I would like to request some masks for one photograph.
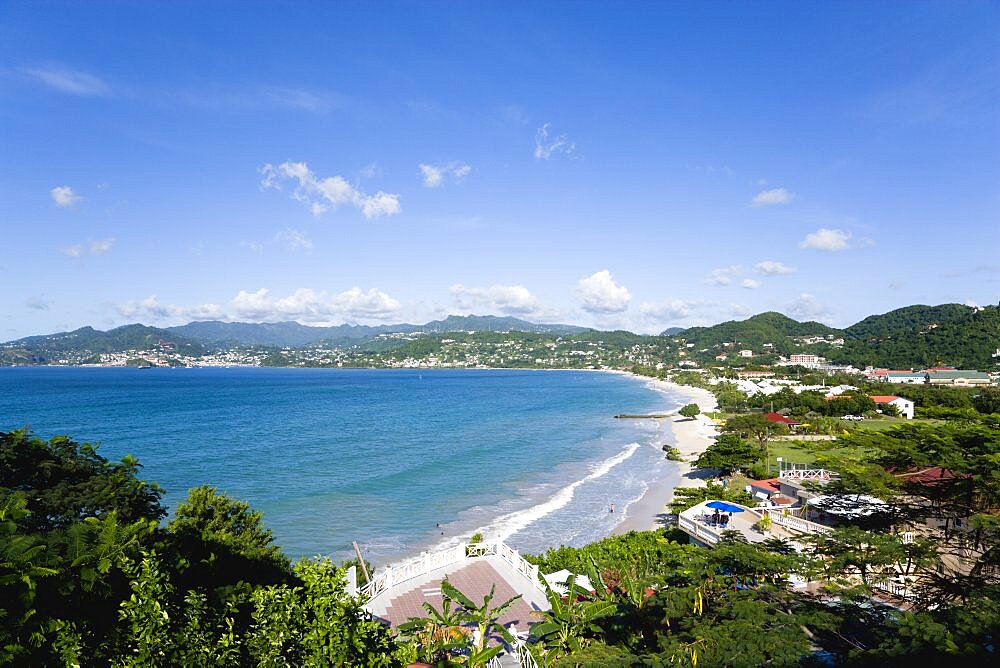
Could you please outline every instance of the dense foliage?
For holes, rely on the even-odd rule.
[[[532,651],[542,666],[726,665],[916,665],[953,656],[981,665],[995,662],[1000,609],[1000,426],[988,414],[939,425],[907,424],[885,432],[856,431],[816,449],[817,463],[841,472],[823,493],[876,496],[885,504],[828,532],[802,537],[800,550],[777,538],[749,545],[733,531],[711,550],[688,545],[679,530],[627,533],[579,548],[561,547],[527,558],[546,572],[564,569],[589,577],[594,590],[582,590],[571,577],[569,598],[549,592],[550,606],[532,627]],[[513,601],[471,601],[448,583],[442,585],[447,605],[405,625],[398,636],[369,616],[345,589],[344,572],[327,560],[288,562],[255,510],[208,487],[195,488],[165,526],[159,488],[138,479],[138,461],[108,462],[92,447],[62,436],[46,442],[20,431],[0,434],[0,663],[14,665],[306,665],[399,666],[419,658],[481,665],[497,653],[482,640],[490,634],[506,637],[496,620]],[[674,513],[709,498],[752,504],[746,491],[713,485],[675,491]],[[752,421],[722,438],[712,457],[763,449]],[[906,606],[878,589],[889,574],[907,579]],[[793,586],[791,575],[825,584],[810,594]]]
[[[161,489],[138,478],[139,463],[129,456],[119,463],[108,462],[93,446],[60,436],[46,442],[23,431],[0,433],[0,665],[40,665],[401,665],[413,652],[360,610],[358,601],[346,593],[344,573],[327,561],[301,561],[293,568],[264,527],[258,512],[209,488],[195,488],[165,528],[158,523],[166,515],[160,503]]]

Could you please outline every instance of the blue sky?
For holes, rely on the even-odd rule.
[[[451,313],[499,314],[645,332],[732,319],[771,309],[840,326],[912,303],[996,303],[1000,289],[1000,4],[979,2],[777,3],[56,3],[8,1],[0,4],[0,290],[0,340],[91,325],[102,329],[130,322],[165,325],[212,318],[251,321],[297,320],[306,324],[422,322]]]

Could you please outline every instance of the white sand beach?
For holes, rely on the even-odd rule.
[[[705,479],[697,474],[689,462],[697,458],[714,440],[717,434],[716,425],[703,412],[717,410],[717,403],[713,394],[707,390],[661,380],[647,379],[659,387],[684,396],[691,402],[697,404],[703,413],[692,420],[678,416],[667,418],[683,461],[676,462],[680,469],[680,481],[676,487],[695,487],[706,485]],[[670,517],[669,504],[672,500],[675,487],[671,479],[650,485],[643,497],[628,507],[625,519],[614,529],[613,534],[621,534],[633,530],[651,530],[666,526]]]

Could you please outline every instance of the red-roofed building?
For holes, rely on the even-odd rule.
[[[913,419],[914,415],[914,402],[904,398],[893,395],[869,395],[869,398],[873,400],[876,405],[883,405],[887,404],[895,407],[901,416],[907,419]]]
[[[758,501],[769,501],[773,504],[778,505],[790,506],[796,504],[796,499],[790,497],[782,493],[779,478],[773,478],[765,480],[747,480],[749,491]]]
[[[764,416],[768,421],[789,426],[790,428],[799,426],[803,423],[799,421],[782,415],[776,412],[771,412],[764,415]]]

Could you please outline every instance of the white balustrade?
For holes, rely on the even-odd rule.
[[[516,572],[528,579],[538,590],[545,591],[538,578],[538,567],[525,560],[519,553],[502,542],[498,540],[465,545],[462,544],[423,554],[404,561],[388,565],[381,571],[375,574],[370,582],[360,588],[359,592],[370,600],[382,593],[401,583],[427,574],[434,570],[473,558],[494,555],[498,556]]]
[[[878,579],[871,582],[871,587],[888,593],[899,598],[906,599],[914,597],[906,584],[887,579]]]
[[[805,533],[827,533],[833,530],[831,527],[823,525],[790,515],[785,515],[784,510],[768,509],[763,509],[774,523],[798,531]]]

